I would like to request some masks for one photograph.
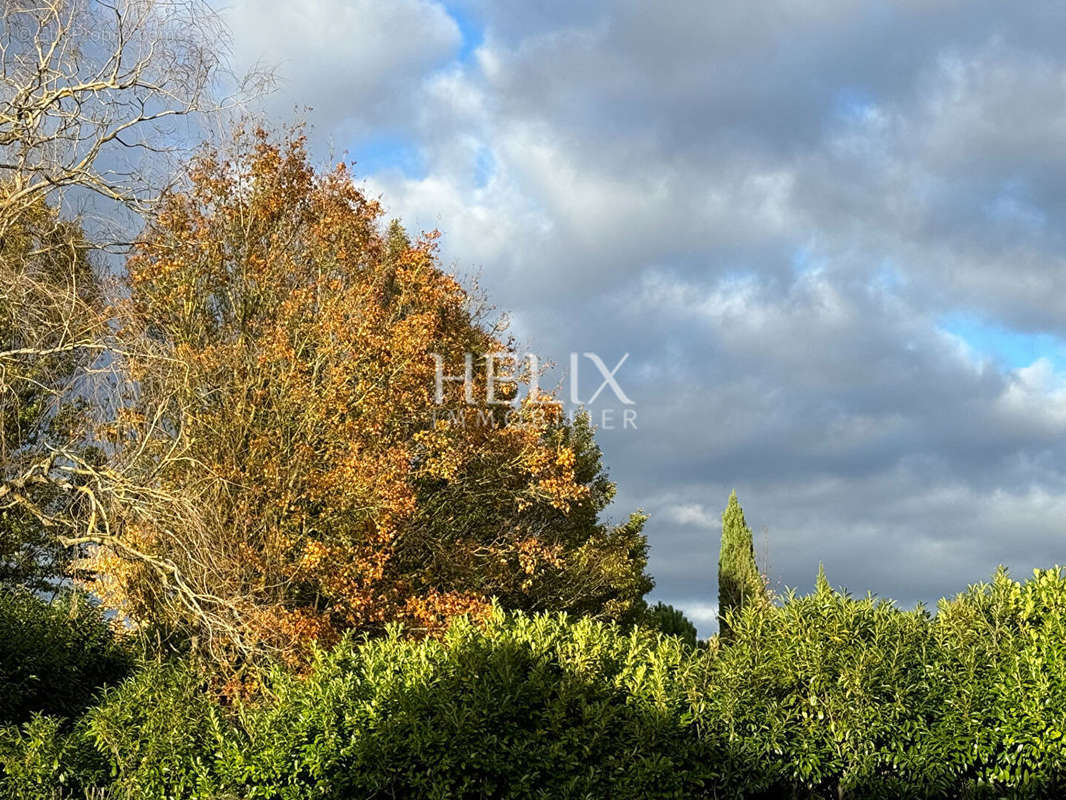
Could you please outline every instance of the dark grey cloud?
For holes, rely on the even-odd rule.
[[[1058,2],[864,2],[582,3],[470,2],[462,2],[462,28],[440,4],[408,2],[410,37],[390,40],[388,58],[372,58],[292,24],[283,37],[251,25],[244,51],[267,39],[282,54],[313,54],[278,102],[323,104],[323,125],[401,130],[423,169],[381,168],[368,183],[411,227],[444,229],[444,255],[463,272],[478,271],[493,301],[512,314],[518,335],[543,355],[564,361],[571,351],[597,351],[610,366],[629,352],[618,378],[637,402],[638,430],[601,430],[601,440],[620,490],[616,512],[646,508],[659,596],[689,607],[706,628],[713,618],[719,515],[731,488],[738,489],[776,582],[809,587],[821,560],[834,582],[913,603],[957,591],[1006,562],[1020,572],[1062,561],[1066,543],[1066,376],[1055,359],[1005,364],[946,330],[944,319],[960,312],[1011,331],[1066,335],[1066,159],[1061,146],[1066,131],[1066,9]],[[370,15],[353,29],[372,55],[398,23]],[[466,58],[458,54],[473,25],[482,44]],[[315,9],[356,8],[339,0],[323,0]],[[326,93],[329,79],[349,89]]]

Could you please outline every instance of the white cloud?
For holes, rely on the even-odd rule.
[[[691,621],[706,635],[717,628],[718,607],[717,603],[710,603],[695,601],[682,601],[676,604]]]
[[[721,520],[706,510],[701,504],[693,503],[683,503],[668,508],[665,512],[673,521],[681,525],[689,525],[709,529],[721,528]]]
[[[1050,440],[1066,434],[1066,375],[1057,371],[1048,358],[1039,358],[1030,365],[1014,371],[1000,401],[1000,406],[1005,414],[1023,424],[1034,427]]]
[[[266,102],[272,114],[291,116],[295,107],[313,106],[312,120],[319,126],[319,136],[338,134],[346,128],[365,130],[378,126],[405,123],[417,103],[416,93],[426,74],[450,60],[461,44],[461,31],[441,3],[430,0],[391,0],[385,4],[368,0],[318,0],[296,3],[289,0],[236,0],[222,12],[233,33],[234,58],[240,67],[260,64],[277,69],[280,90]]]

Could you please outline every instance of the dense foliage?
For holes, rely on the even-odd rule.
[[[486,324],[475,300],[437,263],[432,236],[412,243],[398,225],[383,227],[379,205],[362,194],[343,166],[322,175],[311,167],[300,136],[280,143],[258,131],[238,134],[229,152],[205,151],[190,164],[187,187],[167,196],[128,260],[130,297],[120,308],[122,367],[132,387],[118,423],[104,430],[123,474],[151,490],[112,493],[110,537],[97,552],[95,592],[135,619],[184,630],[224,659],[266,646],[298,660],[312,641],[334,642],[343,630],[380,631],[389,621],[404,620],[410,629],[435,630],[457,613],[486,614],[492,597],[511,609],[566,611],[620,620],[639,612],[649,587],[641,515],[616,528],[597,519],[614,494],[587,422],[569,423],[559,403],[536,389],[532,374],[520,373],[490,389],[485,358],[494,357],[498,372],[511,372],[519,354],[496,326]],[[437,397],[437,363],[449,374],[462,374],[467,357],[475,362],[468,388],[451,382]]]
[[[724,638],[730,635],[732,617],[741,613],[746,606],[765,603],[768,599],[768,590],[763,577],[759,571],[755,559],[753,535],[745,520],[744,514],[734,490],[730,496],[722,517],[718,581],[719,604],[718,608],[720,629]]]
[[[663,602],[659,602],[647,608],[640,620],[641,625],[671,636],[676,636],[693,648],[698,645],[698,632],[696,627],[684,614],[681,610]]]
[[[99,609],[84,596],[76,593],[63,593],[49,603],[26,591],[0,590],[0,723],[25,722],[33,712],[57,715],[77,713],[91,702],[97,690],[105,684],[114,685],[123,679],[131,665],[131,657],[128,651],[115,637]]]
[[[440,639],[411,641],[394,628],[387,637],[361,642],[349,638],[317,656],[304,676],[276,667],[265,678],[259,697],[228,704],[212,699],[192,663],[151,663],[79,718],[63,724],[44,718],[3,731],[0,759],[5,797],[36,799],[58,789],[76,798],[89,788],[113,798],[583,797],[924,798],[1061,796],[1066,755],[1066,575],[1050,569],[1021,584],[1002,574],[941,605],[936,615],[834,592],[823,578],[811,596],[788,596],[780,607],[749,607],[735,617],[731,642],[693,649],[676,637],[584,619],[494,613],[485,624],[459,621]]]

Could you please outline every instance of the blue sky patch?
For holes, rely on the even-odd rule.
[[[833,112],[839,118],[850,121],[861,121],[872,108],[876,107],[875,97],[872,93],[856,87],[840,88],[834,95]]]
[[[953,313],[940,319],[940,328],[960,338],[977,352],[1004,367],[1014,369],[1029,366],[1040,358],[1047,358],[1058,372],[1066,370],[1066,341],[1061,337],[1046,333],[1021,331],[983,320],[973,314]]]
[[[352,145],[351,156],[356,162],[355,174],[363,177],[386,171],[397,170],[412,179],[421,179],[426,176],[427,170],[421,153],[411,140],[399,135],[383,135],[373,137]]]
[[[484,29],[479,25],[463,10],[452,5],[446,4],[445,8],[450,17],[454,20],[459,28],[462,38],[462,43],[458,55],[458,59],[464,62],[468,61],[479,46],[484,42]]]
[[[474,172],[475,184],[477,188],[483,188],[487,185],[494,175],[496,171],[496,161],[491,149],[482,145],[478,150],[475,157],[474,168]]]

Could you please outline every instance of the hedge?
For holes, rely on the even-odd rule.
[[[921,609],[906,611],[872,597],[854,598],[821,585],[811,596],[788,596],[776,608],[747,610],[732,621],[732,642],[693,648],[679,637],[556,616],[509,616],[500,612],[485,626],[459,621],[443,638],[412,642],[398,630],[378,640],[349,640],[317,656],[308,673],[299,676],[277,668],[265,676],[255,699],[228,704],[214,699],[193,667],[182,661],[147,664],[85,713],[64,723],[41,718],[0,732],[0,796],[147,798],[635,798],[640,797],[823,798],[1059,797],[1066,791],[1066,685],[1066,578],[1056,568],[1019,584],[1002,574],[941,605],[934,616]]]

